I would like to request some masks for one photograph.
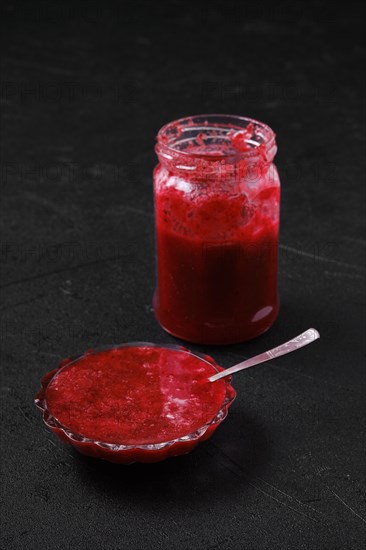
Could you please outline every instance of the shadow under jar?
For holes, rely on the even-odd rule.
[[[277,268],[280,195],[280,181],[273,160],[277,150],[274,132],[265,124],[247,118],[228,115],[200,115],[171,122],[160,130],[157,137],[156,151],[159,161],[154,173],[154,185],[157,265],[157,286],[153,301],[156,318],[166,331],[181,339],[200,344],[227,344],[241,342],[255,337],[270,328],[278,313]]]

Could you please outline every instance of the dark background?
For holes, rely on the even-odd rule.
[[[1,408],[3,412],[2,439],[2,548],[17,549],[217,549],[362,549],[365,541],[365,507],[362,460],[365,448],[363,395],[364,389],[364,201],[365,171],[361,161],[364,136],[364,85],[361,78],[364,57],[361,3],[348,2],[339,8],[324,2],[291,3],[235,2],[139,2],[116,3],[4,2],[1,8],[3,37],[1,74],[3,235],[1,258],[3,277]],[[238,396],[227,419],[213,438],[191,454],[154,465],[117,466],[82,457],[53,438],[32,403],[41,377],[63,358],[97,345],[130,341],[175,342],[156,324],[150,304],[154,287],[154,240],[151,172],[155,164],[154,137],[161,125],[177,117],[208,112],[231,113],[257,118],[269,124],[278,134],[277,164],[283,185],[280,266],[281,313],[270,332],[247,344],[218,348],[191,345],[192,349],[208,351],[225,367],[277,344],[314,325],[323,338],[311,347],[234,377]]]

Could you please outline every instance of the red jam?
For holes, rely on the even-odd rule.
[[[209,362],[184,350],[145,345],[135,346],[123,346],[105,351],[88,353],[60,369],[47,385],[44,398],[48,412],[65,428],[74,434],[96,441],[118,445],[146,445],[167,442],[189,435],[212,421],[223,406],[227,393],[227,382],[223,379],[211,384],[206,378],[221,369],[215,367]]]
[[[277,270],[280,184],[277,171],[272,161],[276,150],[273,132],[265,125],[237,117],[209,115],[175,122],[168,125],[159,132],[156,150],[160,161],[154,172],[157,258],[157,287],[154,299],[154,310],[159,323],[171,334],[189,341],[208,344],[228,344],[250,339],[266,331],[276,318],[278,311]]]

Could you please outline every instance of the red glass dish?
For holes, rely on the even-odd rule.
[[[223,370],[211,357],[192,352],[185,348],[173,345],[159,345],[141,342],[137,342],[95,350],[91,350],[82,355],[69,358],[61,362],[60,366],[44,376],[41,383],[41,388],[35,399],[35,403],[43,412],[43,419],[45,423],[60,440],[71,445],[81,453],[87,455],[122,464],[130,464],[134,462],[157,462],[170,457],[188,453],[200,442],[209,438],[227,415],[229,407],[235,398],[236,394],[230,383],[230,378],[220,381],[223,385],[222,397],[212,417],[203,424],[195,427],[194,431],[163,441],[145,444],[113,442],[86,436],[60,421],[52,411],[51,395],[58,377],[62,373],[63,378],[68,375],[65,369],[69,370],[85,363],[92,358],[96,358],[98,354],[118,353],[126,348],[131,348],[155,350],[160,349],[166,353],[170,350],[181,353],[188,354],[190,358],[203,362],[206,370],[209,364],[209,372],[213,374]]]

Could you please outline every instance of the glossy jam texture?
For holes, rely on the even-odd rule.
[[[146,445],[170,441],[191,434],[212,420],[221,408],[226,396],[226,383],[222,380],[212,383],[208,382],[207,378],[217,371],[211,364],[187,352],[164,348],[144,346],[131,346],[90,353],[60,370],[51,381],[47,387],[45,396],[50,413],[66,428],[75,434],[94,440],[107,443],[127,445]]]
[[[185,153],[208,152],[208,157],[201,160],[185,157],[187,167],[191,163],[195,170],[185,172],[178,162],[182,162],[181,154],[167,162],[163,158],[154,173],[155,196],[158,287],[154,299],[154,308],[158,320],[167,331],[181,338],[198,343],[225,344],[250,339],[265,331],[273,322],[278,313],[277,272],[280,184],[276,167],[265,159],[266,149],[259,144],[257,159],[252,163],[246,159],[222,161],[228,153],[250,151],[255,147],[249,142],[253,129],[241,132],[230,131],[229,140],[221,144],[207,145],[198,143],[185,149]],[[208,158],[217,160],[212,163]]]

